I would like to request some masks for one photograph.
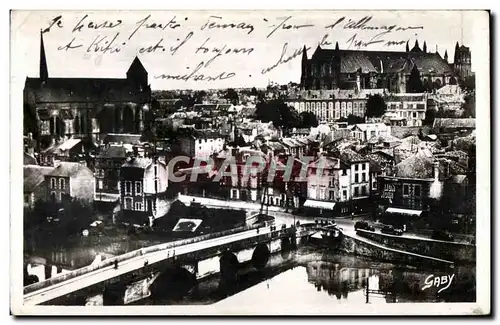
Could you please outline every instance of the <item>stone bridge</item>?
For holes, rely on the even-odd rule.
[[[221,285],[230,284],[237,280],[239,266],[244,263],[249,263],[257,269],[265,268],[272,254],[280,253],[283,259],[289,258],[298,245],[315,232],[314,225],[309,224],[296,227],[292,226],[278,229],[274,226],[260,227],[243,227],[221,232],[144,248],[75,270],[25,287],[24,292],[24,305],[60,305],[118,305],[125,304],[148,297],[152,292],[165,288],[164,283],[171,287],[174,285],[191,286],[198,280],[216,274],[220,275]]]

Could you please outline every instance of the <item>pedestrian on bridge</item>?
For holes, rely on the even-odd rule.
[[[147,267],[149,262],[148,262],[147,258],[144,263],[144,267]]]
[[[116,259],[114,262],[114,269],[118,269],[118,262]]]

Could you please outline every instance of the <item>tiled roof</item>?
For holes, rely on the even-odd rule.
[[[312,61],[317,57],[321,60],[328,60],[334,57],[340,58],[341,68],[341,73],[355,73],[359,68],[364,73],[374,72],[375,73],[392,73],[397,72],[410,73],[415,64],[420,72],[424,74],[433,72],[437,74],[452,73],[449,64],[436,53],[412,52],[374,51],[346,50],[320,49],[313,55]]]
[[[79,163],[73,162],[60,162],[58,166],[53,169],[49,174],[46,175],[51,176],[73,177],[77,175],[86,175],[93,178],[93,174],[91,170],[85,166]]]
[[[414,95],[406,94],[403,96],[394,95],[386,96],[384,99],[386,103],[393,102],[423,102],[427,100],[427,98],[425,94],[418,94]]]
[[[321,156],[316,160],[310,163],[308,167],[311,168],[319,168],[321,167],[327,169],[336,169],[339,162],[337,159],[330,157],[325,156]]]
[[[125,147],[123,146],[117,146],[109,145],[111,146],[107,147],[100,152],[98,157],[101,158],[125,158],[127,155],[127,151]]]
[[[430,151],[426,150],[422,150],[404,160],[395,166],[395,173],[397,177],[410,178],[417,178],[424,179],[433,177],[433,157]]]
[[[102,101],[107,102],[116,102],[137,101],[137,99],[148,100],[149,94],[148,89],[144,89],[141,93],[131,80],[125,79],[87,78],[49,78],[45,84],[40,78],[26,78],[25,87],[33,93],[34,93],[36,102],[45,102],[49,103],[65,101],[66,102],[98,102]]]
[[[50,173],[55,167],[48,167],[33,165],[27,165],[29,166],[24,166],[23,170],[23,174],[24,192],[26,193],[30,193],[35,191],[36,187],[40,185],[44,180],[44,176]]]
[[[340,153],[340,159],[344,161],[345,163],[350,164],[360,162],[368,161],[368,159],[359,154],[354,151],[350,149],[343,149]]]
[[[476,122],[474,118],[436,118],[434,121],[433,127],[436,128],[444,127],[447,128],[475,128],[476,126]]]

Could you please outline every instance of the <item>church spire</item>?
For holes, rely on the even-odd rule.
[[[46,56],[44,48],[43,35],[42,31],[40,31],[40,64],[39,68],[40,68],[39,74],[39,78],[43,81],[47,81],[48,79],[48,71],[46,59]]]
[[[407,52],[411,51],[409,49],[409,41],[407,41],[406,44],[406,52]]]
[[[447,63],[448,61],[448,54],[446,49],[445,51],[444,58]]]
[[[422,49],[424,53],[427,53],[427,46],[425,41],[424,40],[423,48],[424,49]]]
[[[307,49],[305,44],[302,51],[302,60],[303,62],[307,60],[308,59],[307,56]]]
[[[337,40],[335,47],[335,50],[338,51],[339,49],[339,45]]]

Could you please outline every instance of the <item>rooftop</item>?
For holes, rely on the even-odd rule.
[[[23,176],[24,189],[24,193],[30,193],[35,191],[36,187],[41,184],[44,180],[44,176],[49,174],[55,167],[47,167],[35,165],[27,165],[23,169],[24,178]]]
[[[91,170],[85,166],[79,163],[73,162],[60,162],[58,166],[54,168],[51,172],[47,174],[47,176],[70,177],[74,177],[78,175],[85,175],[93,178],[93,174]]]
[[[347,149],[343,149],[340,153],[340,159],[344,162],[348,164],[363,162],[369,161],[368,160],[368,159],[352,150],[345,148]]]
[[[476,126],[476,122],[474,118],[436,118],[434,121],[433,127],[436,128],[443,128],[441,127],[448,128],[475,128]]]

